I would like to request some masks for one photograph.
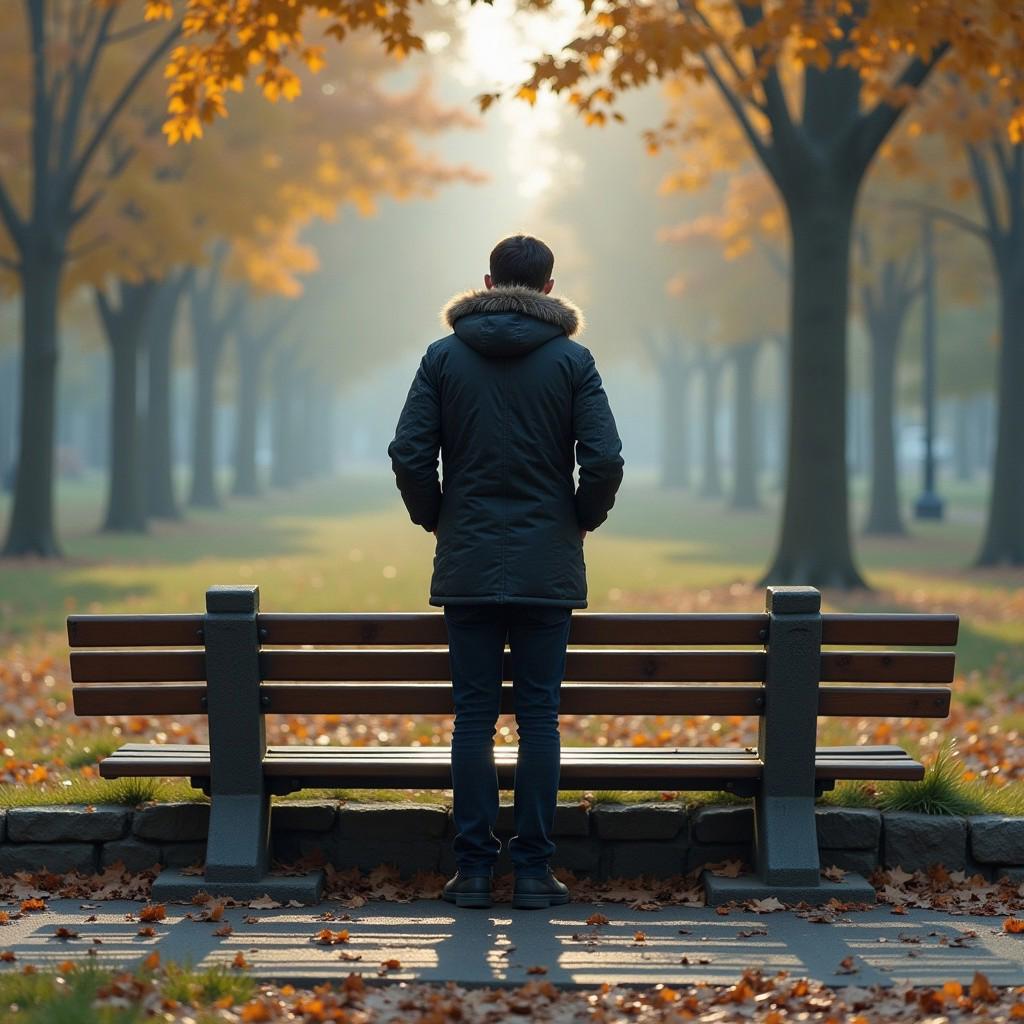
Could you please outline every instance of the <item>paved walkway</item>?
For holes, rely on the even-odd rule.
[[[255,975],[302,984],[339,978],[353,970],[375,978],[383,961],[397,959],[402,964],[386,976],[406,980],[453,980],[462,984],[518,984],[541,977],[562,985],[733,982],[746,966],[816,978],[828,984],[865,986],[909,981],[929,985],[949,980],[969,982],[978,969],[996,985],[1024,985],[1024,937],[1003,934],[1001,918],[956,917],[920,910],[896,917],[886,907],[850,915],[833,924],[815,924],[788,912],[758,915],[738,911],[723,917],[711,909],[667,908],[653,912],[633,911],[621,905],[572,904],[547,911],[519,911],[500,903],[488,910],[458,910],[441,901],[377,902],[349,911],[334,902],[315,908],[264,910],[229,908],[219,923],[190,921],[184,915],[202,908],[170,905],[155,937],[139,937],[138,903],[49,900],[47,911],[27,914],[0,929],[0,946],[17,954],[11,969],[27,963],[44,966],[82,957],[92,948],[99,963],[132,966],[156,948],[164,960],[203,965],[232,961],[240,951]],[[317,945],[312,937],[323,928],[349,930],[350,941],[336,946]],[[592,928],[584,923],[596,911],[611,919],[608,925]],[[326,911],[353,919],[324,921],[317,916]],[[55,938],[60,926],[78,933],[78,938]],[[837,973],[848,957],[856,973]],[[547,967],[545,975],[527,973],[531,966]],[[341,962],[341,951],[362,959]],[[228,922],[232,934],[215,936]],[[645,933],[645,941],[635,941],[636,931]]]

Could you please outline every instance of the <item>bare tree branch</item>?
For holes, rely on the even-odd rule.
[[[989,236],[993,239],[1001,239],[1004,233],[1004,227],[1001,222],[990,170],[987,162],[977,146],[968,142],[965,147],[974,180],[979,193],[979,197],[989,228]]]
[[[765,93],[766,101],[763,110],[772,122],[774,138],[784,146],[791,147],[798,143],[800,132],[793,120],[775,62],[765,65],[766,57],[764,48],[751,48],[756,66],[763,69],[765,74],[762,85]],[[764,19],[763,2],[752,3],[747,0],[735,0],[735,5],[744,24],[749,29],[754,28]]]
[[[168,31],[150,51],[127,81],[94,130],[64,187],[62,199],[66,206],[71,206],[77,188],[95,155],[117,118],[146,77],[180,33],[181,25],[179,21]]]
[[[862,115],[854,122],[847,143],[849,156],[861,170],[866,169],[880,146],[902,114],[904,109],[880,100],[871,110]],[[895,89],[905,86],[919,88],[948,50],[949,43],[941,43],[926,61],[916,57],[909,61],[894,84]]]
[[[897,200],[889,204],[896,208],[911,210],[926,213],[938,220],[944,221],[978,237],[987,242],[993,240],[988,228],[956,212],[928,202],[916,200]]]
[[[27,230],[25,221],[18,212],[2,179],[0,179],[0,218],[19,251],[23,250],[27,241]]]
[[[700,56],[710,76],[724,99],[734,113],[751,145],[766,168],[777,181],[779,169],[771,144],[764,139],[753,124],[745,105],[754,101],[741,98],[725,79],[706,50],[702,50]],[[699,12],[695,12],[689,0],[677,0],[677,6],[682,14],[697,13],[698,17],[703,17]]]

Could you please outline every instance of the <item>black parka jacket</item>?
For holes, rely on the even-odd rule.
[[[442,314],[453,333],[429,346],[419,365],[388,451],[398,486],[413,522],[438,533],[429,601],[433,605],[489,603],[549,604],[581,608],[588,604],[581,530],[592,531],[605,521],[623,476],[622,446],[600,377],[589,349],[570,339],[583,325],[579,311],[568,302],[525,287],[503,286],[456,296]],[[438,453],[443,467],[443,482],[438,479]],[[579,461],[579,486],[572,474]]]

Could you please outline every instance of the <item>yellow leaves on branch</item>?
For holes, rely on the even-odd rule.
[[[324,48],[305,44],[303,29],[304,19],[320,19],[327,22],[325,33],[338,41],[355,29],[365,29],[375,34],[386,52],[397,59],[423,47],[423,41],[414,33],[409,9],[416,0],[185,0],[182,33],[185,41],[173,51],[166,70],[168,80],[168,118],[162,129],[170,144],[201,137],[203,124],[227,114],[225,95],[228,91],[240,91],[249,75],[255,73],[257,84],[267,100],[294,100],[302,93],[302,81],[295,65],[315,74],[325,66]],[[147,0],[146,18],[170,18],[173,13],[170,0]]]

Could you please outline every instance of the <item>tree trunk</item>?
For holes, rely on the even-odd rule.
[[[110,421],[111,427],[111,449],[108,500],[103,530],[109,532],[146,532],[146,520],[142,500],[142,493],[137,474],[140,463],[138,452],[138,436],[139,414],[137,404],[138,370],[138,338],[132,333],[125,331],[110,338],[112,366]]]
[[[164,281],[154,301],[147,331],[148,383],[146,421],[146,451],[145,470],[147,513],[154,518],[176,520],[181,518],[181,511],[175,496],[172,415],[173,346],[177,309],[185,284],[186,271]]]
[[[718,447],[718,392],[722,367],[721,359],[708,357],[704,362],[704,397],[702,413],[704,423],[702,481],[699,495],[704,498],[719,498],[723,495]]]
[[[1021,389],[1024,384],[1024,256],[1016,261],[1020,266],[1000,267],[1001,341],[998,374],[998,409],[996,447],[987,522],[984,537],[977,560],[979,566],[1024,566],[1024,458],[1021,454],[1021,440],[1024,436],[1024,404],[1021,400]]]
[[[318,414],[313,373],[307,369],[291,376],[291,403],[293,426],[291,438],[292,450],[292,461],[295,479],[299,481],[305,481],[317,476],[313,456],[314,445],[313,440],[315,432],[318,428]]]
[[[791,289],[791,356],[789,370],[789,413],[786,468],[787,472],[781,528],[775,556],[764,578],[765,583],[847,588],[865,586],[853,559],[850,534],[846,466],[847,329],[850,241],[856,186],[826,187],[828,175],[821,175],[787,197],[787,207],[791,223],[793,270]]]
[[[215,426],[215,408],[221,345],[218,340],[205,331],[195,337],[195,351],[192,456],[192,477],[188,503],[195,507],[217,508],[221,505],[216,483]]]
[[[279,488],[287,488],[292,486],[296,479],[293,457],[294,447],[293,437],[295,431],[291,375],[288,365],[291,354],[283,351],[275,361],[273,388],[271,486]]]
[[[972,396],[958,396],[954,401],[954,464],[956,479],[962,482],[971,481],[973,474],[972,456],[971,415]]]
[[[661,412],[662,424],[661,453],[661,487],[666,488],[684,488],[690,485],[690,461],[688,424],[691,411],[689,405],[689,377],[687,365],[680,353],[672,350],[658,368],[662,392]]]
[[[758,491],[758,462],[757,455],[755,370],[760,347],[760,341],[739,345],[734,354],[735,379],[734,396],[734,472],[732,506],[737,509],[756,509],[760,507]]]
[[[871,372],[871,470],[869,511],[865,527],[865,534],[898,536],[905,533],[900,507],[894,424],[895,419],[897,359],[902,322],[902,315],[888,311],[876,317],[868,317]]]
[[[61,552],[56,538],[54,514],[56,395],[58,356],[57,318],[63,263],[63,256],[26,262],[22,279],[22,349],[19,430],[19,439],[14,498],[3,555],[10,556],[60,557]]]
[[[246,338],[240,332],[236,338],[238,379],[236,401],[236,430],[234,454],[234,476],[232,490],[233,495],[241,497],[255,497],[262,493],[256,461],[257,433],[261,403],[263,367],[266,350],[265,346]]]
[[[109,532],[146,532],[146,520],[141,453],[143,444],[138,403],[138,359],[148,313],[159,285],[154,280],[133,284],[123,281],[119,285],[119,304],[113,307],[100,288],[96,293],[111,354],[110,427],[110,463],[108,501],[103,530]]]
[[[17,358],[12,352],[0,361],[0,493],[8,493],[13,491],[14,477],[16,434],[16,416],[18,407],[17,394]]]

